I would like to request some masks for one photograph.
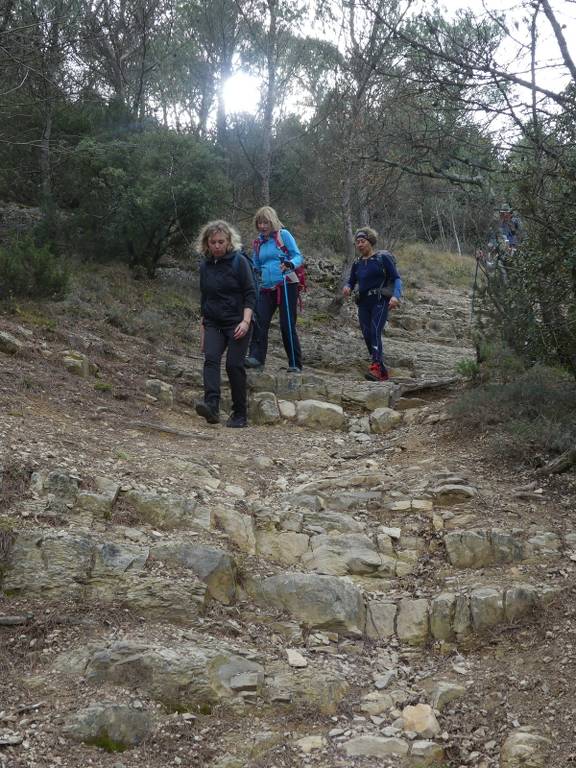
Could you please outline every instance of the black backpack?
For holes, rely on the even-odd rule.
[[[384,280],[379,289],[379,293],[388,298],[392,297],[394,293],[394,281],[389,274],[384,262],[384,256],[388,257],[396,267],[397,262],[395,256],[390,252],[386,250],[380,250],[375,253],[377,257],[384,275]]]

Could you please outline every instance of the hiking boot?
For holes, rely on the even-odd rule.
[[[195,407],[196,413],[202,417],[210,424],[216,424],[220,422],[218,411],[212,406],[208,403],[202,401],[197,403]]]
[[[290,366],[287,368],[287,372],[290,373],[302,373],[302,368],[295,366]]]
[[[233,428],[243,428],[248,426],[246,416],[240,416],[233,414],[228,418],[226,423],[226,427]]]
[[[245,359],[245,367],[253,369],[263,369],[263,364],[257,359],[254,357],[250,356]]]
[[[384,382],[389,380],[389,375],[386,369],[379,363],[373,362],[370,366],[368,371],[365,375],[365,379],[372,381],[380,381]]]

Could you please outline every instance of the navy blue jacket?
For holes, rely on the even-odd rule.
[[[346,284],[352,291],[358,283],[360,298],[369,291],[380,288],[383,284],[393,285],[393,295],[400,300],[402,293],[402,282],[393,259],[387,251],[377,251],[369,259],[358,258],[352,265],[350,275]]]

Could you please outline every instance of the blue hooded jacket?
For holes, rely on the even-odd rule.
[[[303,259],[295,240],[291,233],[285,229],[280,229],[280,239],[287,250],[286,254],[278,245],[275,231],[265,239],[261,233],[258,238],[260,245],[253,252],[254,265],[257,271],[261,272],[261,288],[272,289],[283,282],[283,273],[280,267],[281,261],[289,261],[296,268],[302,265]]]

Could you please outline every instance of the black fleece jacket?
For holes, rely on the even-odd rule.
[[[200,272],[201,306],[201,313],[205,324],[223,328],[232,327],[242,321],[244,309],[248,308],[254,310],[256,303],[256,289],[252,269],[244,255],[238,251],[234,251],[219,259],[208,256],[202,262]]]

